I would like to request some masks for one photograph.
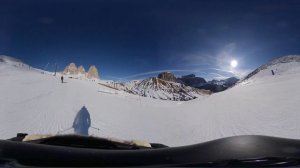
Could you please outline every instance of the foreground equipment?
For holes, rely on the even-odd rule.
[[[40,139],[36,138],[24,140],[26,134],[18,134],[18,136],[8,140],[0,140],[0,166],[36,166],[40,167],[45,166],[116,166],[248,166],[291,166],[300,165],[300,140],[287,139],[263,136],[239,136],[220,139],[188,146],[176,147],[168,147],[162,144],[148,143],[137,143],[133,141],[122,141],[93,137],[73,135],[47,136]]]

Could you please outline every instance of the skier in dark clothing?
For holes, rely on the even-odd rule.
[[[62,75],[61,77],[61,81],[63,84],[63,81],[64,77]]]
[[[272,75],[275,75],[274,71],[272,70],[271,69]]]

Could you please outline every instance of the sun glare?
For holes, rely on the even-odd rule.
[[[237,68],[238,62],[236,60],[232,60],[230,63],[231,67],[235,68],[236,66]]]

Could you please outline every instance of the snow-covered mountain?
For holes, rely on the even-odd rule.
[[[245,78],[240,81],[240,82],[244,82],[250,79],[254,79],[258,78],[268,77],[272,76],[272,70],[274,74],[274,75],[278,75],[289,74],[298,73],[300,69],[300,55],[290,55],[286,56],[275,59],[268,63],[263,65],[256,69],[245,77]]]
[[[177,82],[176,79],[175,75],[170,72],[163,72],[159,74],[158,73],[158,78],[162,80],[173,82]]]
[[[184,84],[163,80],[157,77],[153,77],[140,81],[130,82],[125,84],[126,88],[126,90],[130,93],[146,97],[165,100],[184,101],[191,100],[202,96],[206,96],[210,94],[210,92],[209,91],[197,89],[192,87],[186,86]]]
[[[4,55],[0,55],[0,63],[6,63],[4,64],[9,65],[21,67],[28,67],[30,66],[19,59],[12,57]]]
[[[187,75],[177,78],[177,82],[180,83],[185,84],[185,85],[200,89],[208,90],[214,93],[223,91],[233,86],[238,81],[240,80],[235,77],[231,77],[226,79],[220,80],[215,80],[207,81],[203,78],[199,77],[196,77],[196,75],[192,74],[188,75]]]
[[[32,133],[55,134],[59,131],[70,129],[66,133],[73,133],[72,125],[80,109],[85,106],[91,118],[91,126],[100,128],[100,132],[90,126],[89,133],[96,136],[111,137],[130,140],[137,139],[161,143],[171,146],[187,145],[229,136],[240,135],[251,135],[255,134],[300,139],[300,126],[299,122],[300,114],[300,91],[299,87],[300,79],[300,67],[298,57],[293,56],[292,61],[285,63],[280,62],[261,70],[244,81],[228,90],[189,101],[165,101],[158,99],[152,99],[123,92],[116,93],[113,89],[89,80],[77,80],[66,78],[66,83],[60,83],[60,77],[47,73],[43,74],[33,68],[14,66],[2,61],[0,65],[0,139],[6,139],[15,136],[17,132]],[[275,75],[270,74],[270,70],[275,70]]]
[[[239,81],[239,79],[235,77],[231,77],[226,79],[220,80],[216,80],[208,81],[207,83],[211,84],[220,85],[224,85],[228,87],[229,87],[233,85],[237,82]]]
[[[214,93],[220,92],[232,87],[240,80],[235,77],[231,77],[226,79],[220,80],[215,80],[209,81],[205,83],[201,84],[203,85],[198,85],[198,87],[196,88],[208,90]]]

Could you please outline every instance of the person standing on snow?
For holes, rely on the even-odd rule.
[[[61,81],[63,84],[63,81],[64,77],[62,75],[61,77]]]

